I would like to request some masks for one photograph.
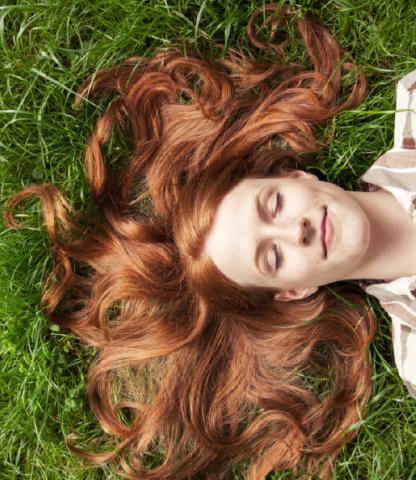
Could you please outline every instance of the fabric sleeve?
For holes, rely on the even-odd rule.
[[[393,346],[396,365],[400,376],[406,385],[411,396],[416,399],[416,329],[402,323],[398,317],[391,315],[392,321],[392,326]]]

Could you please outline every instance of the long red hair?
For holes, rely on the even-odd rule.
[[[291,18],[289,10],[269,4],[266,24],[272,28],[269,41],[259,39],[255,24],[263,10],[255,11],[248,24],[248,37],[257,48],[275,51],[275,62],[261,62],[233,49],[223,61],[211,61],[173,48],[159,51],[151,58],[132,58],[117,66],[98,71],[81,85],[77,102],[88,96],[95,98],[117,95],[96,123],[87,145],[85,166],[96,209],[87,215],[73,210],[53,184],[31,185],[10,200],[9,208],[34,195],[42,201],[45,225],[53,246],[55,264],[43,292],[42,303],[48,318],[97,348],[97,356],[90,368],[88,393],[90,404],[103,429],[119,441],[108,453],[92,454],[69,444],[71,450],[97,464],[117,462],[120,473],[132,479],[181,480],[202,472],[207,479],[223,479],[237,468],[248,480],[261,479],[274,469],[292,469],[298,477],[314,471],[329,479],[333,462],[344,442],[356,436],[353,426],[362,416],[371,391],[368,345],[375,332],[375,317],[355,287],[345,284],[326,287],[307,299],[294,302],[275,302],[268,291],[245,291],[226,279],[203,254],[204,242],[220,199],[244,176],[278,174],[281,169],[306,163],[304,153],[319,150],[315,127],[345,109],[358,104],[365,94],[365,79],[357,71],[347,87],[343,75],[354,68],[342,60],[338,45],[327,29],[313,16],[295,20],[309,57],[310,67],[285,62],[283,45],[272,41],[277,29]],[[116,129],[129,139],[131,157],[112,167],[104,159],[104,147]],[[4,215],[8,225],[19,226],[8,209]],[[146,468],[149,451],[158,460],[153,468]],[[151,199],[152,212],[142,213],[144,199]]]

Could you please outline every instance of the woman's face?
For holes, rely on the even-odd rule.
[[[369,221],[363,209],[351,193],[333,184],[321,181],[311,174],[295,170],[277,178],[247,178],[238,183],[222,200],[217,211],[213,227],[206,241],[205,251],[225,276],[243,286],[269,287],[283,292],[304,290],[304,295],[294,295],[290,298],[299,298],[315,291],[317,287],[350,277],[365,253],[369,243]]]

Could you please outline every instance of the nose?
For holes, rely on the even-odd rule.
[[[280,240],[287,241],[297,246],[306,246],[310,244],[313,235],[313,231],[311,223],[307,218],[301,218],[296,221],[287,222],[283,223],[277,223],[272,226],[273,232],[271,234]]]

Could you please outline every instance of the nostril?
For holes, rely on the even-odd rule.
[[[302,222],[302,230],[301,243],[302,245],[306,245],[307,244],[309,239],[309,235],[310,225],[308,220],[306,219],[305,218]]]

